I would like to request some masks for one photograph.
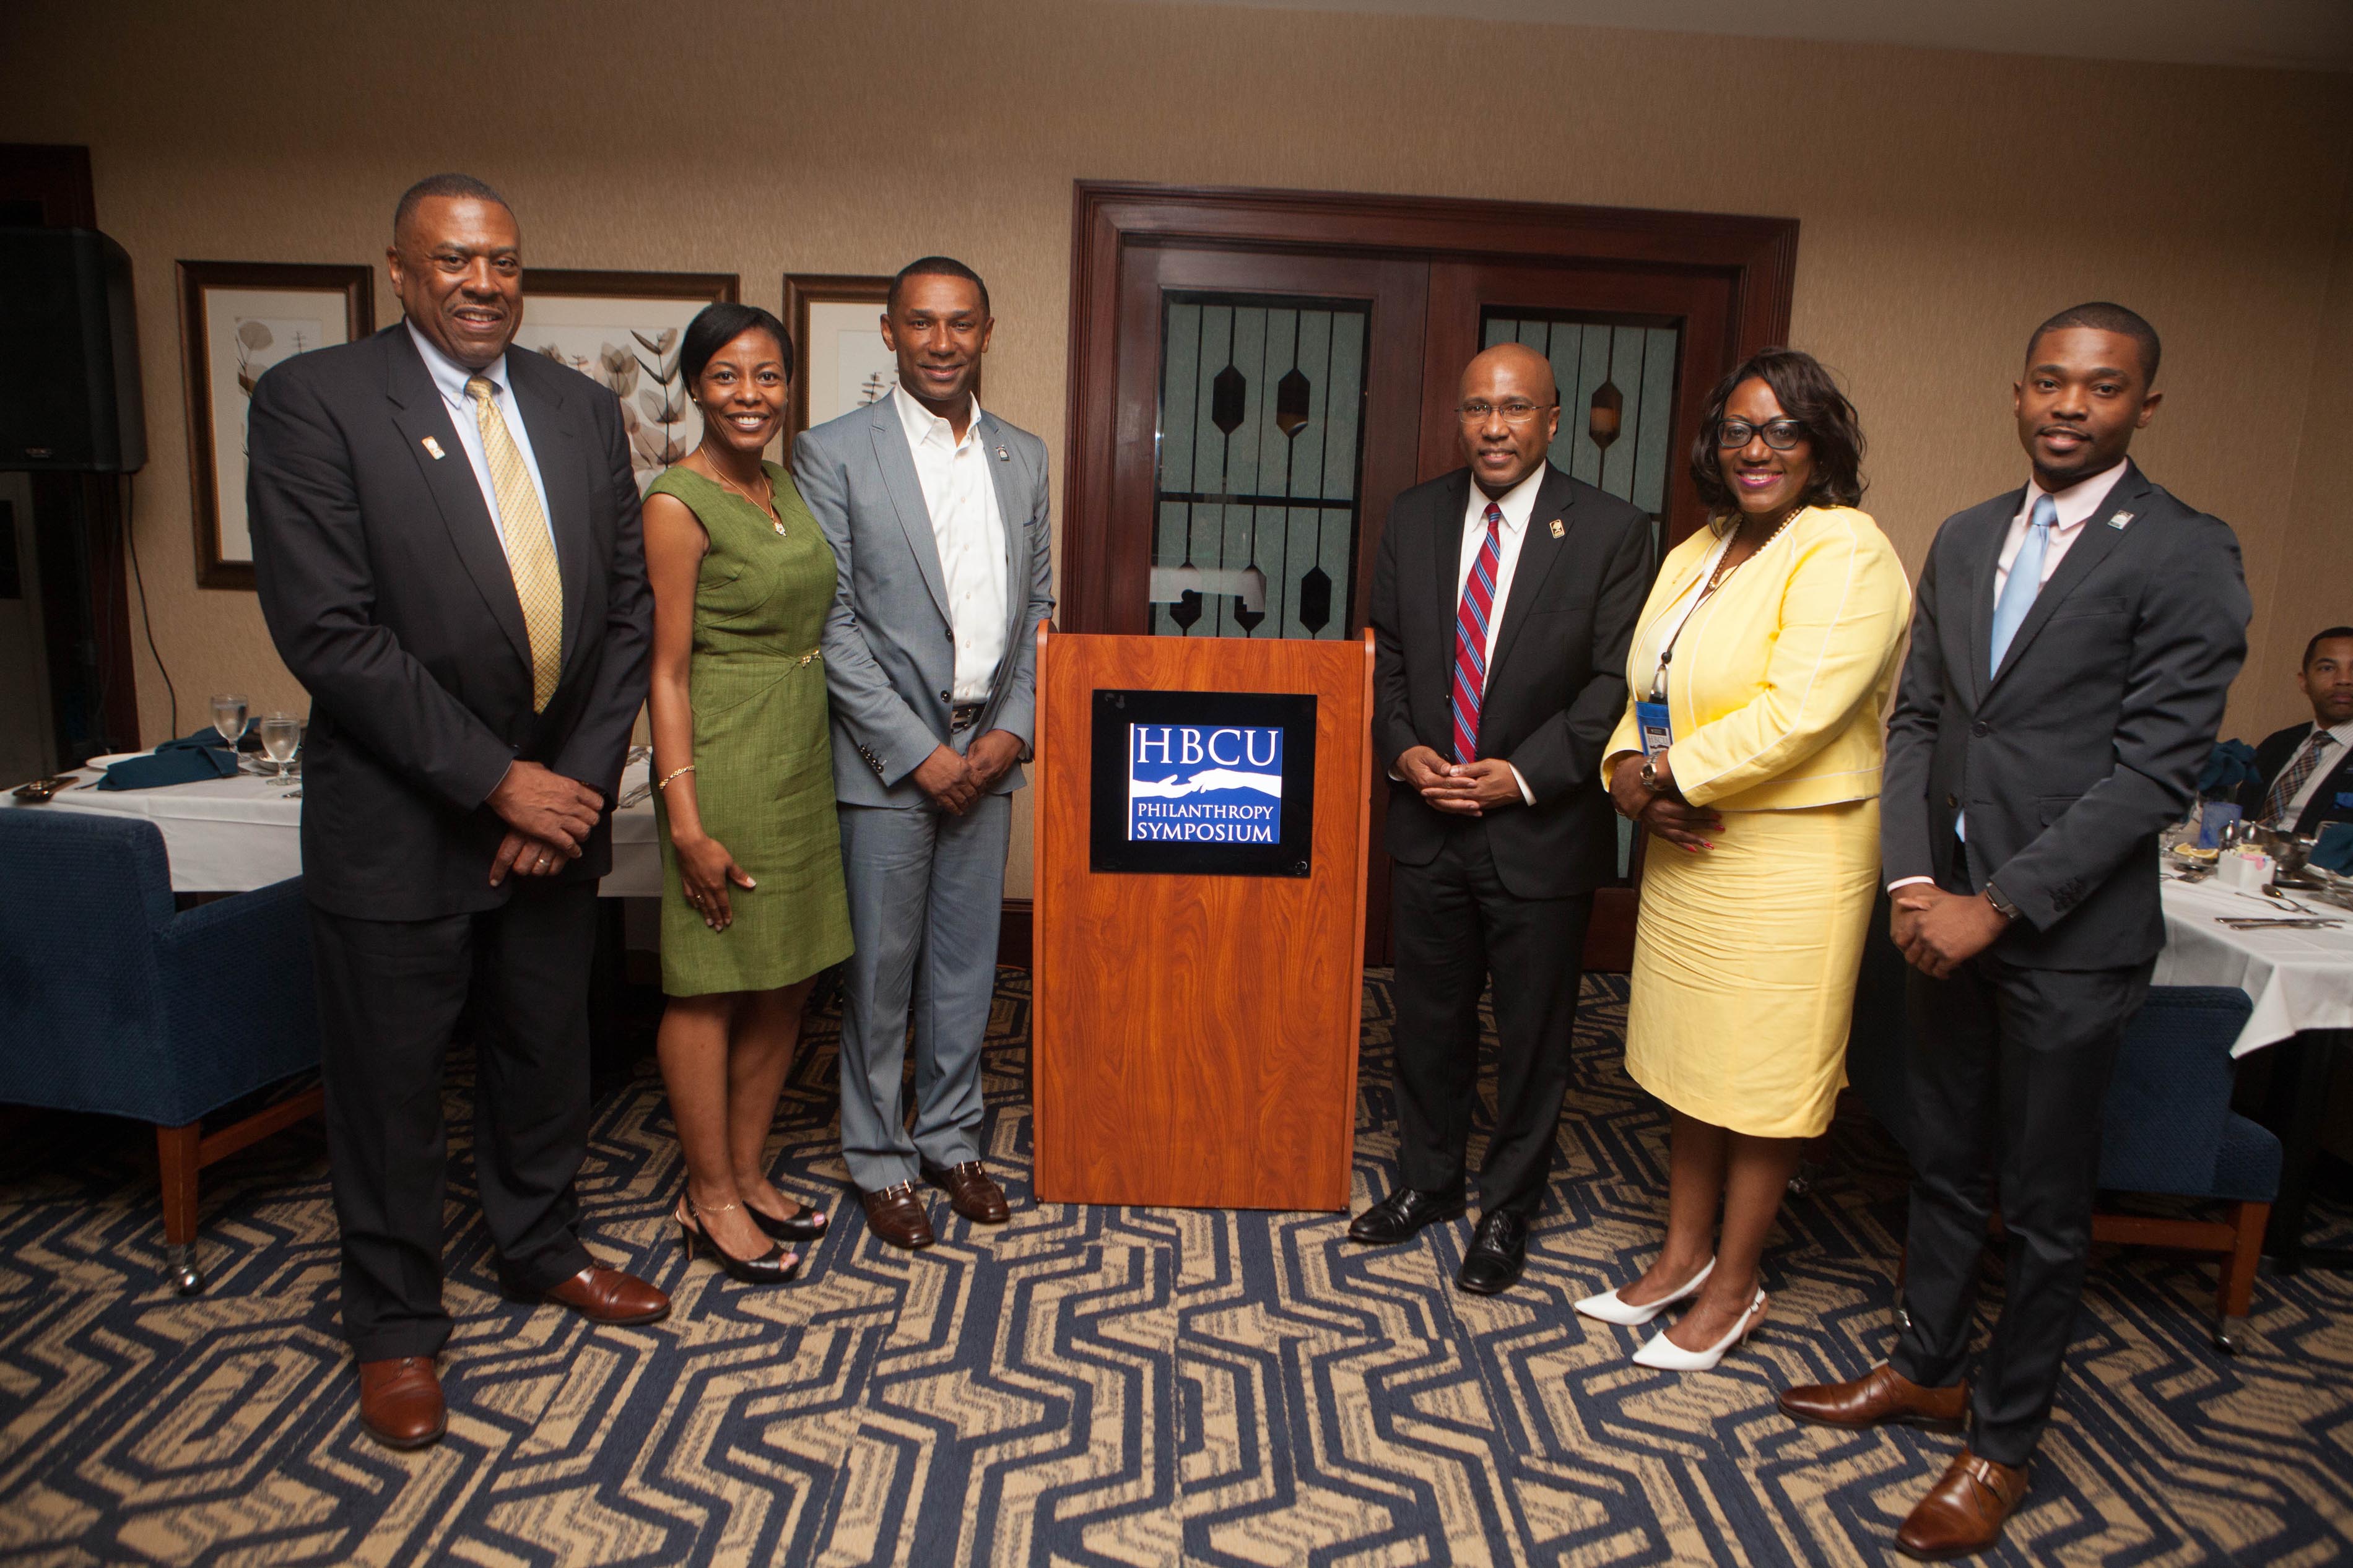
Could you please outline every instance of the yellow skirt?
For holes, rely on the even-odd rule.
[[[1672,1108],[1702,1121],[1758,1137],[1813,1137],[1827,1130],[1840,1088],[1862,944],[1881,868],[1876,798],[1801,809],[1725,812],[1713,848],[1694,855],[1654,840],[1646,858],[1633,961],[1627,1031],[1627,1070],[1638,1084]]]

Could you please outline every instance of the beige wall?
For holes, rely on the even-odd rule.
[[[879,272],[929,249],[960,254],[989,277],[1000,322],[988,374],[992,405],[1061,449],[1073,178],[1436,194],[1792,216],[1802,221],[1793,335],[1845,375],[1873,437],[1871,507],[1915,565],[1941,517],[2023,477],[2006,401],[2027,328],[2055,307],[2098,296],[2134,304],[2165,332],[2167,405],[2137,453],[2163,483],[2238,525],[2257,603],[2256,651],[2230,723],[2250,736],[2294,716],[2293,653],[2311,626],[2353,616],[2340,590],[2352,554],[2328,465],[2353,384],[2353,101],[2345,78],[1480,23],[1069,0],[648,7],[599,0],[480,6],[47,3],[0,17],[0,140],[86,142],[92,149],[100,220],[138,268],[152,458],[140,481],[137,528],[160,647],[179,685],[184,729],[206,691],[235,684],[262,700],[301,700],[271,653],[249,595],[195,587],[172,262],[175,258],[356,262],[379,258],[396,193],[418,174],[460,167],[498,184],[519,207],[529,261],[552,266],[739,271],[747,299],[776,305],[783,271]],[[163,687],[142,650],[141,711],[149,739],[167,727]]]

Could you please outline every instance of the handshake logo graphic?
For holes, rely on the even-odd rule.
[[[1282,750],[1284,731],[1279,727],[1197,726],[1131,723],[1127,749],[1128,805],[1127,837],[1134,841],[1274,845],[1282,840]]]

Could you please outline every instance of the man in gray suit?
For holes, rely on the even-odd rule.
[[[2135,312],[2102,302],[2064,310],[2035,331],[2013,401],[2032,482],[1947,520],[1921,574],[1910,650],[1891,725],[1882,803],[1884,875],[1894,900],[1892,937],[1909,963],[1912,1190],[1902,1330],[1891,1361],[1852,1383],[1788,1390],[1779,1404],[1791,1416],[1836,1426],[1974,1421],[1968,1445],[1897,1532],[1899,1551],[1935,1560],[1990,1547],[2026,1490],[2027,1465],[2052,1405],[2085,1273],[2105,1099],[2124,1026],[2140,1005],[2166,932],[2158,897],[2157,834],[2186,815],[2243,654],[2251,606],[2232,531],[2147,480],[2126,456],[2132,437],[2157,412],[2158,334]],[[2005,1300],[1971,1384],[1965,1377],[1979,1258],[1996,1194],[2006,1229]]]
[[[1043,442],[981,410],[973,391],[993,325],[985,284],[963,263],[934,256],[909,264],[893,279],[881,329],[898,363],[899,383],[888,396],[802,434],[795,447],[796,480],[836,553],[839,587],[822,640],[832,713],[832,743],[855,952],[847,967],[840,1058],[842,1147],[871,1228],[891,1245],[929,1247],[934,1237],[916,1178],[946,1191],[955,1212],[977,1224],[1004,1223],[1010,1210],[979,1157],[981,1045],[990,1013],[1013,792],[1034,732],[1037,625],[1052,614],[1047,455]],[[915,1007],[916,1115],[909,1133],[900,1090],[911,1000]]]

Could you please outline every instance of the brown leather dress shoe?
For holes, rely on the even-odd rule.
[[[869,1229],[889,1245],[906,1249],[919,1249],[932,1246],[935,1240],[925,1206],[912,1183],[902,1183],[880,1191],[860,1194]]]
[[[664,1291],[636,1277],[616,1269],[592,1265],[546,1292],[549,1299],[570,1307],[596,1322],[626,1325],[650,1323],[667,1317],[670,1308],[670,1299]]]
[[[2027,1492],[2027,1468],[1993,1462],[1965,1448],[1953,1461],[1939,1481],[1910,1513],[1895,1536],[1897,1550],[1915,1560],[1937,1561],[1972,1554],[1991,1548],[2000,1539],[2006,1521]]]
[[[921,1167],[924,1181],[948,1194],[954,1212],[976,1224],[995,1225],[1009,1221],[1010,1208],[999,1185],[987,1174],[981,1162],[975,1160],[945,1169],[927,1164]]]
[[[1778,1404],[1781,1411],[1793,1419],[1843,1427],[1859,1428],[1888,1424],[1906,1424],[1939,1429],[1959,1429],[1968,1408],[1969,1390],[1966,1382],[1947,1387],[1929,1388],[1912,1383],[1883,1363],[1861,1378],[1836,1384],[1791,1387],[1779,1394]]]
[[[370,1435],[389,1447],[405,1450],[425,1447],[441,1438],[447,1428],[446,1406],[431,1357],[420,1356],[359,1362],[361,1425]]]

